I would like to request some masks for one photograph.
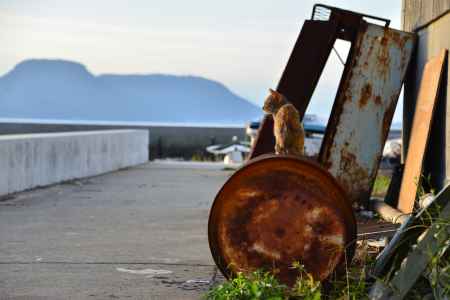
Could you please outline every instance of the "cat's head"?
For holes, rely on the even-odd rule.
[[[275,114],[283,105],[287,104],[287,101],[285,97],[280,93],[271,89],[269,89],[269,94],[264,103],[263,109],[266,113],[271,114]]]

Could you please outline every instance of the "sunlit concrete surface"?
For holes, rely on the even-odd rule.
[[[71,179],[95,175],[143,163],[148,160],[148,142],[149,138],[147,130],[104,130],[106,131],[72,132],[34,134],[0,135],[0,195],[3,195],[39,186],[43,186]]]
[[[27,192],[17,193],[13,199],[7,199],[0,202],[0,299],[199,299],[213,282],[220,279],[210,254],[207,239],[207,218],[214,196],[230,174],[221,163],[151,162],[139,166],[99,176]]]

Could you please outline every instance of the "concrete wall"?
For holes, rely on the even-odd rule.
[[[47,185],[71,179],[91,176],[146,162],[148,158],[148,130],[109,130],[103,131],[17,135],[6,135],[0,136],[0,195],[3,195],[39,186]]]
[[[21,121],[9,121],[5,119],[0,119],[0,134],[34,133],[51,132],[63,132],[93,130],[116,129],[144,129],[149,130],[151,137],[149,146],[151,158],[160,157],[178,157],[191,158],[194,153],[203,152],[205,148],[213,143],[229,143],[234,135],[242,140],[246,139],[245,130],[244,126],[240,127],[236,126],[194,126],[168,125],[148,124],[144,123],[140,124],[129,124],[125,123],[121,124],[104,124],[107,122],[102,122],[102,124],[96,124],[93,122],[87,122],[82,124],[60,123],[44,123]]]

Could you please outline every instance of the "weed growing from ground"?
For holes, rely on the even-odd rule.
[[[375,180],[373,188],[372,193],[374,196],[384,196],[388,190],[391,179],[391,178],[385,175],[378,175]]]
[[[255,300],[259,299],[276,300],[282,300],[287,299],[286,290],[287,292],[287,287],[279,283],[271,273],[259,270],[246,275],[243,273],[238,273],[236,277],[226,282],[215,287],[206,294],[205,299],[210,300]]]
[[[259,270],[248,274],[238,273],[236,277],[226,282],[212,288],[205,296],[205,300],[303,300],[312,300],[333,299],[352,300],[367,299],[367,291],[369,287],[366,280],[366,275],[375,262],[374,258],[368,254],[367,244],[363,244],[359,249],[361,253],[358,258],[355,258],[356,262],[351,269],[347,269],[346,276],[334,276],[324,285],[319,281],[314,279],[312,275],[307,272],[302,264],[298,262],[292,263],[292,268],[297,270],[299,274],[297,279],[292,288],[279,283],[272,273]]]
[[[294,286],[290,292],[290,298],[293,299],[318,300],[320,300],[322,295],[321,291],[322,287],[320,281],[316,281],[311,274],[307,273],[303,265],[298,262],[294,262],[292,268],[299,270],[299,275]]]
[[[307,300],[318,300],[322,299],[322,286],[320,281],[316,281],[311,274],[307,273],[303,265],[297,262],[291,267],[298,270],[299,276],[294,286],[291,288],[278,282],[272,273],[259,270],[248,274],[238,273],[236,277],[228,281],[213,288],[206,294],[205,299],[210,300],[256,300],[260,299],[269,300],[288,300],[286,299],[298,300],[302,299]]]

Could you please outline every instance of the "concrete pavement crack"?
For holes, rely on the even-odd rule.
[[[212,287],[215,283],[216,285],[216,279],[218,271],[218,270],[217,266],[214,266],[213,273],[211,279],[209,281],[209,286]]]

